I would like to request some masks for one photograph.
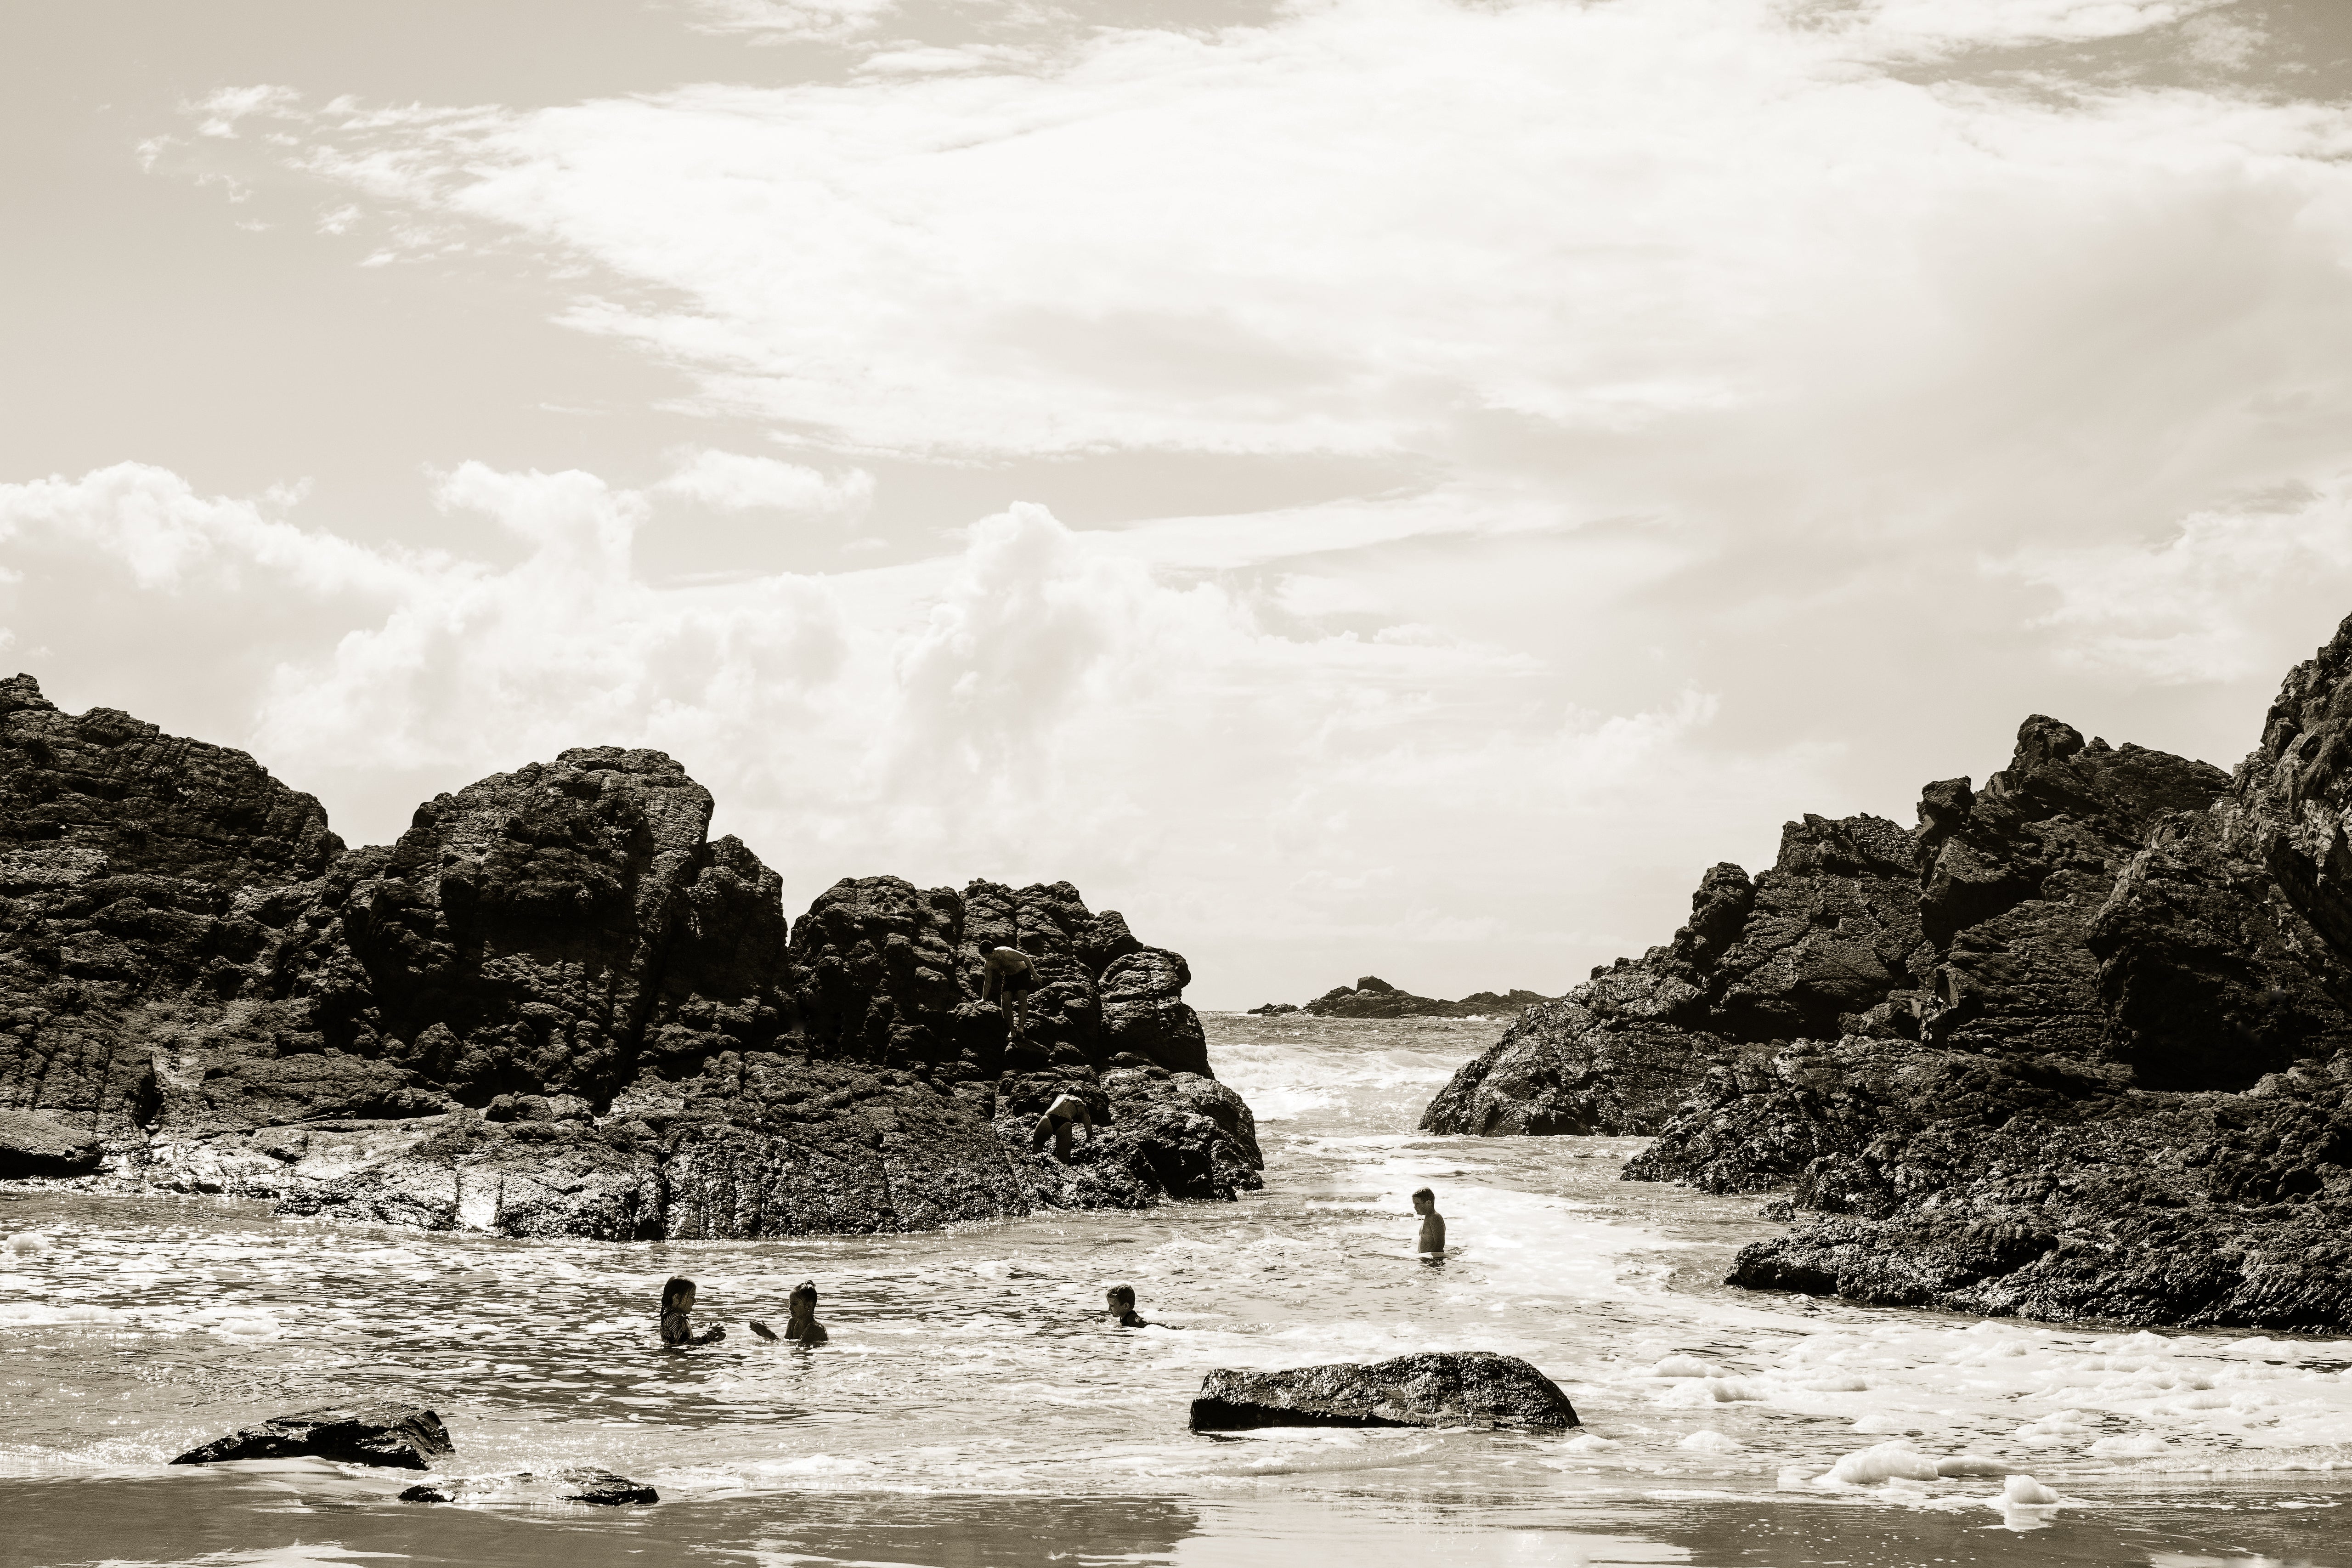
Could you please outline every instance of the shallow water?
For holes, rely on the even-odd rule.
[[[0,1563],[610,1563],[683,1560],[767,1563],[2352,1563],[2352,1342],[2056,1329],[1738,1293],[1717,1283],[1737,1247],[1773,1231],[1755,1205],[1616,1179],[1639,1139],[1426,1139],[1409,1131],[1430,1093],[1498,1027],[1483,1022],[1343,1023],[1212,1016],[1215,1060],[1257,1110],[1269,1187],[1238,1204],[1029,1218],[917,1236],[742,1243],[572,1245],[278,1221],[256,1205],[36,1194],[0,1209]],[[1566,1388],[1588,1426],[1572,1437],[1395,1430],[1190,1435],[1185,1405],[1209,1366],[1281,1366],[1453,1347],[1523,1354]],[[162,1460],[255,1417],[378,1389],[423,1390],[452,1428],[456,1474],[485,1479],[479,1504],[433,1508],[392,1500],[411,1477],[311,1463],[171,1469]],[[658,1486],[655,1510],[592,1510],[549,1500],[546,1473],[590,1462]],[[730,1326],[722,1346],[665,1352],[652,1331],[659,1282],[676,1271],[699,1281],[702,1320]],[[757,1341],[743,1320],[784,1318],[784,1296],[803,1277],[818,1282],[834,1342],[813,1352]],[[1435,1187],[1455,1251],[1440,1266],[1414,1259],[1408,1193]],[[1118,1281],[1164,1329],[1118,1332],[1092,1315]],[[2004,1502],[2011,1474],[2033,1476],[2058,1503]]]

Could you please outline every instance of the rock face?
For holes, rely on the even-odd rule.
[[[1486,1352],[1423,1352],[1369,1365],[1341,1363],[1272,1372],[1212,1370],[1190,1409],[1194,1430],[1223,1431],[1279,1426],[1470,1427],[1480,1429],[1561,1430],[1580,1425],[1570,1403],[1556,1384],[1522,1359]]]
[[[694,1238],[917,1228],[1062,1205],[1139,1206],[1170,1197],[1222,1198],[1259,1184],[1261,1163],[1247,1107],[1212,1076],[1181,956],[1139,942],[1116,912],[1093,913],[1071,885],[919,889],[894,877],[844,879],[788,923],[777,877],[736,838],[709,839],[711,796],[662,752],[586,747],[434,798],[394,845],[346,850],[312,798],[284,788],[245,754],[173,739],[111,710],[68,718],[21,676],[0,686],[0,1158],[33,1135],[102,1140],[110,1174],[169,1186],[283,1199],[289,1211],[526,1236]],[[1020,939],[1040,970],[1024,1037],[1011,1041],[999,1008],[978,1001],[986,948]],[[1066,1167],[1028,1150],[1028,1123],[1065,1088],[1088,1098],[1106,1129]]]
[[[318,1410],[269,1419],[182,1454],[170,1463],[194,1465],[244,1460],[315,1457],[341,1462],[423,1470],[432,1460],[453,1453],[455,1449],[437,1414],[422,1406],[387,1403],[341,1409]]]
[[[1479,992],[1457,1000],[1427,998],[1404,992],[1376,976],[1363,976],[1352,987],[1339,986],[1303,1005],[1270,1003],[1248,1011],[1257,1016],[1270,1016],[1301,1011],[1319,1016],[1351,1018],[1467,1017],[1517,1013],[1528,1006],[1552,999],[1535,992],[1515,989],[1507,994]]]
[[[2111,748],[2044,717],[2025,721],[2011,764],[1976,790],[1964,778],[1927,785],[1914,831],[1868,818],[1790,825],[1777,866],[1750,882],[1733,866],[1708,872],[1687,925],[1668,945],[1601,973],[1561,1005],[1534,1010],[1438,1097],[1427,1123],[1447,1131],[1659,1131],[1625,1174],[1729,1192],[1790,1186],[1795,1233],[1742,1252],[1733,1282],[1969,1311],[2169,1324],[2352,1330],[2352,868],[2345,826],[2352,776],[2352,621],[2287,679],[2256,750],[2232,774],[2137,747]]]

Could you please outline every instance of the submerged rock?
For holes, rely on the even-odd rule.
[[[1554,1008],[1535,1010],[1437,1097],[1424,1124],[1446,1131],[1658,1131],[1624,1173],[1727,1192],[1790,1187],[1795,1233],[1744,1250],[1731,1282],[1974,1312],[2167,1324],[2352,1331],[2352,619],[2287,679],[2255,752],[2230,776],[2203,763],[2092,739],[2046,716],[2025,721],[2011,764],[1977,789],[1965,778],[1927,785],[1915,830],[1868,818],[1790,824],[1777,865],[1750,882],[1736,866],[1710,870],[1674,942],[1603,971]]]
[[[919,889],[896,877],[844,879],[788,922],[777,876],[734,837],[708,838],[712,797],[663,752],[586,747],[435,797],[394,845],[347,850],[313,799],[280,785],[246,754],[175,739],[117,712],[62,715],[22,676],[0,684],[0,1110],[61,1118],[121,1155],[108,1169],[161,1187],[282,1199],[289,1212],[523,1236],[657,1238],[913,1229],[1074,1205],[1227,1197],[1261,1184],[1247,1109],[1213,1080],[1182,957],[1139,942],[1116,911],[1092,911],[1070,884]],[[1021,1122],[1064,1089],[1092,1097],[1112,1125],[1087,1166],[1033,1154]],[[1022,1037],[979,995],[987,948],[1021,940],[1041,977]]]
[[[310,1457],[380,1467],[420,1469],[455,1449],[437,1414],[419,1405],[386,1402],[351,1407],[322,1409],[270,1418],[182,1454],[169,1462],[188,1465]]]
[[[1272,1372],[1212,1370],[1192,1405],[1190,1424],[1194,1430],[1221,1431],[1282,1426],[1470,1427],[1481,1429],[1558,1430],[1580,1425],[1571,1404],[1558,1386],[1521,1358],[1475,1352],[1415,1353],[1370,1365],[1339,1363]]]
[[[589,1469],[565,1472],[560,1495],[563,1500],[600,1506],[651,1505],[661,1500],[656,1488],[603,1469]]]

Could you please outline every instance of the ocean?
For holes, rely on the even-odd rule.
[[[1503,1020],[1351,1022],[1207,1015],[1213,1062],[1256,1110],[1267,1188],[1237,1203],[1036,1216],[915,1235],[722,1243],[561,1244],[285,1220],[237,1200],[12,1191],[0,1205],[0,1563],[12,1564],[610,1563],[1011,1565],[1729,1564],[2352,1564],[2352,1342],[1978,1320],[1738,1291],[1719,1283],[1739,1246],[1776,1232],[1759,1202],[1618,1180],[1642,1139],[1433,1139],[1412,1130],[1426,1100]],[[1566,1436],[1381,1428],[1192,1435],[1184,1416],[1202,1373],[1476,1349],[1525,1356],[1563,1386],[1587,1425]],[[449,1425],[466,1500],[444,1507],[395,1500],[415,1476],[307,1461],[170,1468],[170,1456],[260,1416],[385,1391],[421,1392]],[[667,1352],[655,1337],[658,1290],[672,1273],[698,1282],[698,1322],[727,1325],[722,1344]],[[553,1473],[589,1464],[658,1487],[657,1506],[596,1510],[556,1500]],[[812,1351],[758,1340],[745,1320],[782,1321],[791,1288],[815,1281],[832,1342]],[[1453,1247],[1441,1264],[1416,1258],[1409,1193],[1434,1188]],[[1105,1289],[1126,1283],[1157,1328],[1119,1331],[1100,1317]]]

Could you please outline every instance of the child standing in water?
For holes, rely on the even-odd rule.
[[[1416,1190],[1412,1195],[1412,1205],[1414,1212],[1422,1216],[1417,1244],[1417,1253],[1427,1256],[1442,1256],[1445,1250],[1445,1221],[1437,1212],[1433,1190],[1425,1186]]]
[[[664,1346],[676,1348],[717,1342],[725,1337],[724,1325],[715,1324],[698,1336],[691,1331],[690,1313],[697,1299],[697,1288],[693,1280],[681,1277],[674,1277],[664,1286],[660,1311],[660,1333]]]

